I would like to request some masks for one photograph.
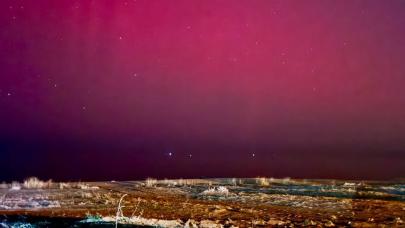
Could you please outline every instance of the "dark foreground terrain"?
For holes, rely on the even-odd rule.
[[[324,180],[301,180],[264,178],[246,179],[232,179],[159,180],[149,179],[145,181],[73,183],[61,183],[41,182],[35,179],[23,184],[3,184],[0,189],[0,227],[115,227],[116,223],[121,227],[145,226],[172,227],[296,227],[304,226],[321,227],[405,227],[405,182],[367,182]]]

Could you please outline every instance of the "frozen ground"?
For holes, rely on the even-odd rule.
[[[351,226],[358,227],[382,225],[403,227],[405,217],[405,182],[366,182],[323,180],[300,180],[261,178],[248,179],[231,179],[159,180],[149,179],[144,181],[75,183],[53,183],[46,187],[15,188],[5,185],[0,191],[0,213],[4,228],[11,224],[17,228],[21,222],[39,227],[47,227],[51,223],[65,221],[64,226],[78,227],[85,226],[111,227],[116,223],[129,225],[171,227],[207,227],[236,226],[241,227],[264,226]]]

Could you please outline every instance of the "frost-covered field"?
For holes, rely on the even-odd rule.
[[[334,226],[356,226],[360,227],[370,225],[405,226],[405,186],[403,182],[368,182],[325,180],[303,180],[263,178],[243,179],[226,179],[162,180],[148,179],[144,181],[72,183],[56,183],[31,180],[25,183],[3,184],[0,189],[0,211],[2,226],[18,227],[22,224],[43,227],[56,222],[60,225],[76,227],[92,225],[101,227],[121,224],[143,226],[178,227],[210,227],[233,226],[245,227],[258,226],[305,226],[309,225]]]

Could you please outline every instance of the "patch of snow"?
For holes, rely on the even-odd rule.
[[[218,186],[220,187],[216,187],[210,188],[206,190],[201,193],[203,195],[208,195],[225,196],[223,195],[227,196],[231,193],[229,191],[226,187],[222,186]]]

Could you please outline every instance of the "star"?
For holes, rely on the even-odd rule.
[[[167,154],[170,156],[174,155],[170,152]]]
[[[252,153],[252,157],[255,157],[255,153]]]

